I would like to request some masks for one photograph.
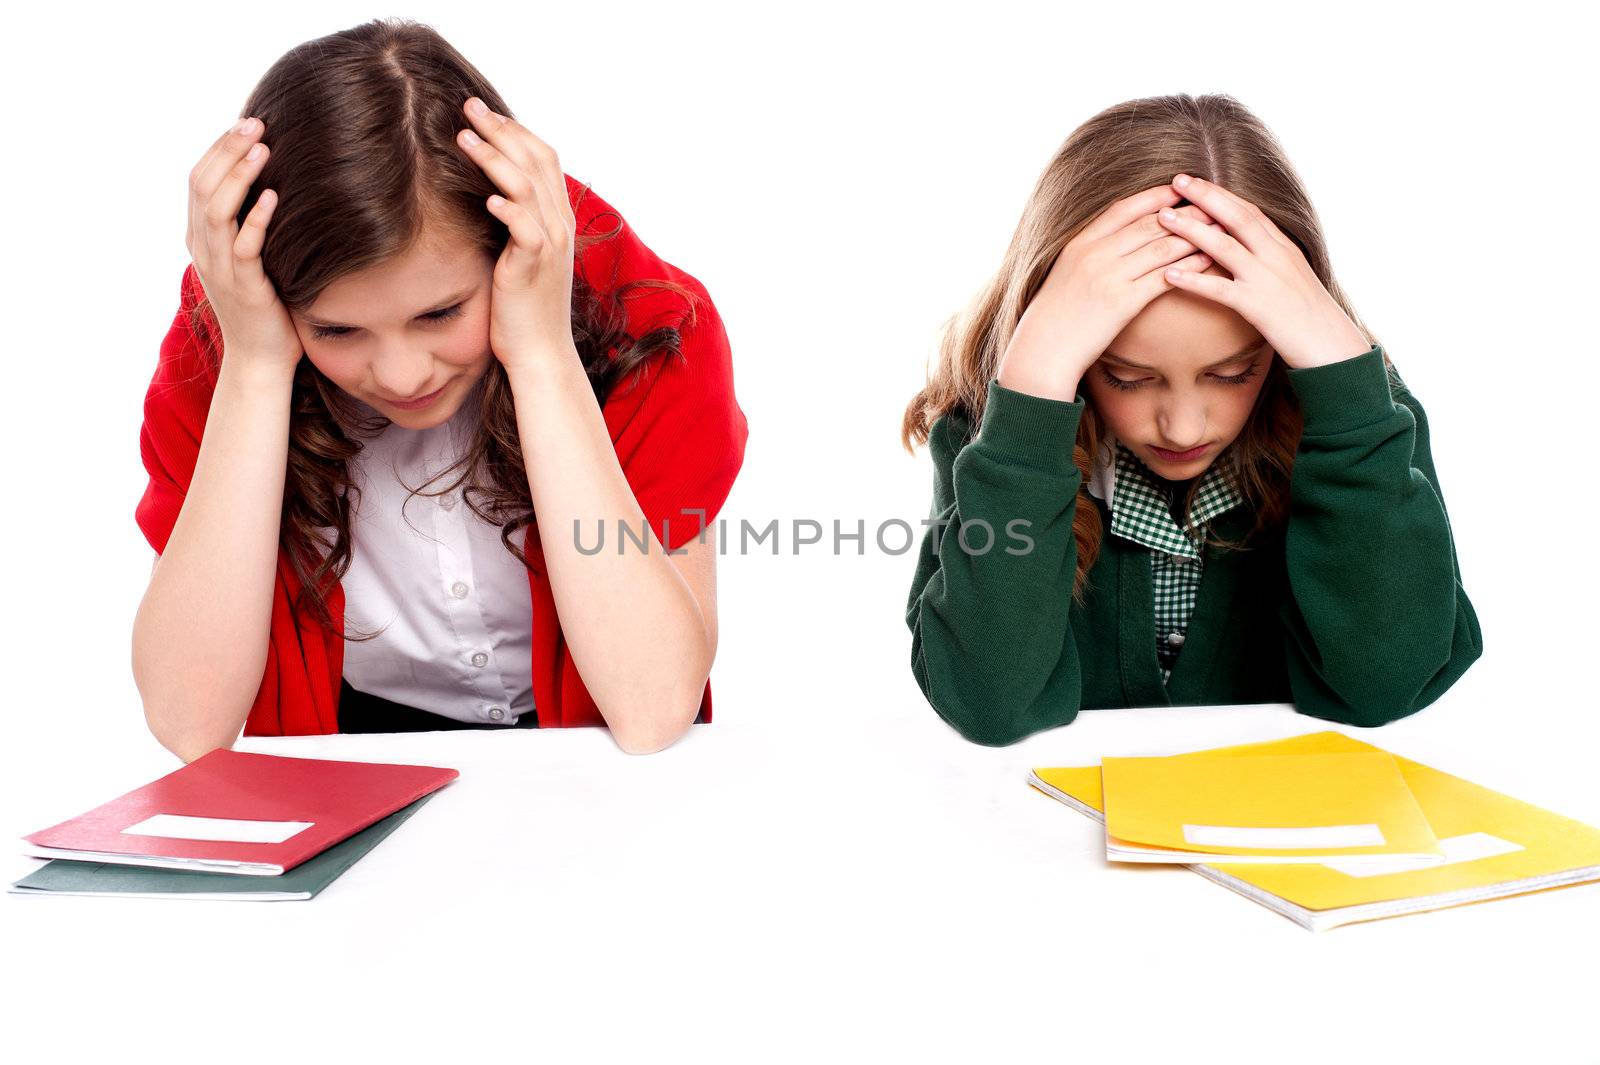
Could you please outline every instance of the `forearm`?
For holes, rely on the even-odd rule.
[[[286,465],[292,373],[253,367],[246,359],[224,360],[209,410],[193,476],[171,535],[157,563],[135,618],[132,646],[134,674],[151,731],[163,745],[187,761],[237,739],[261,682],[266,659]]]
[[[635,754],[662,749],[683,734],[698,714],[715,651],[716,632],[688,583],[650,528],[618,461],[602,413],[575,353],[568,351],[508,369],[532,501],[552,591],[566,644],[589,692],[620,746]],[[579,527],[588,539],[604,529],[605,549],[587,555],[579,549]],[[619,538],[623,524],[647,546]]]
[[[1069,620],[1077,558],[1073,527],[1080,474],[1070,457],[1082,406],[994,388],[979,435],[948,460],[953,441],[936,441],[935,524],[925,538],[908,607],[908,621],[913,633],[913,671],[934,709],[967,738],[987,744],[1008,744],[1039,729],[1070,722],[1078,711],[1082,676]]]
[[[1064,339],[1073,335],[1073,331],[1049,315],[1050,307],[1030,306],[1015,332],[1001,362],[997,379],[1000,385],[1011,391],[1072,404],[1077,398],[1086,357],[1082,352],[1074,351]]]
[[[1439,696],[1479,654],[1478,624],[1462,587],[1445,508],[1430,471],[1425,424],[1417,411],[1392,400],[1380,353],[1371,352],[1354,361],[1291,373],[1307,419],[1291,481],[1291,507],[1285,550],[1292,599],[1284,613],[1290,674],[1298,708],[1316,716],[1362,725],[1380,724],[1416,711]]]

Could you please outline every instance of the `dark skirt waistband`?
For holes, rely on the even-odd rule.
[[[487,729],[538,728],[537,713],[525,713],[513,724],[470,723],[457,720],[354,689],[347,681],[342,680],[337,714],[339,733],[388,733],[470,729]]]

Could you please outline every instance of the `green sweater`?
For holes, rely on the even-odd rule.
[[[1291,508],[1286,528],[1258,536],[1243,550],[1208,549],[1195,608],[1170,681],[1164,685],[1157,657],[1149,548],[1105,534],[1081,607],[1071,597],[1078,552],[1071,532],[1082,478],[1070,455],[1084,405],[1031,396],[991,383],[980,429],[974,438],[968,420],[953,412],[934,423],[929,441],[936,472],[931,527],[924,537],[907,610],[914,674],[935,711],[971,741],[998,746],[1074,720],[1080,710],[1113,707],[1292,702],[1302,714],[1353,725],[1376,726],[1415,712],[1438,698],[1481,654],[1480,624],[1463,589],[1448,521],[1430,454],[1424,411],[1375,347],[1359,357],[1328,366],[1287,371],[1306,422],[1291,476]],[[1246,534],[1254,516],[1242,506],[1216,518],[1212,531],[1236,543]],[[995,532],[992,550],[981,525],[973,525],[964,548],[956,527],[980,519]],[[1006,531],[1017,518],[1033,547]]]

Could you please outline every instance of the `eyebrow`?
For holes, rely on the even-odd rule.
[[[1259,351],[1267,343],[1263,338],[1236,352],[1208,364],[1204,369],[1211,370],[1242,359]],[[1103,354],[1102,358],[1130,368],[1151,371],[1155,371],[1156,367],[1130,360],[1107,349]]]
[[[416,313],[413,317],[417,317],[445,309],[468,298],[477,289],[476,284],[460,292],[445,298]],[[320,328],[355,328],[342,323],[322,320],[302,313],[302,317],[308,325]]]

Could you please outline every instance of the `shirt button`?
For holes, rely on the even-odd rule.
[[[505,717],[505,710],[499,706],[489,707],[488,716],[492,721],[502,721]]]
[[[1185,641],[1185,635],[1180,632],[1172,632],[1166,638],[1167,644],[1171,647],[1177,648],[1182,646]]]
[[[452,596],[458,599],[464,599],[469,593],[469,588],[467,584],[458,580],[451,586],[450,591]]]
[[[470,661],[476,667],[484,667],[488,661],[488,655],[482,651],[472,654]]]

